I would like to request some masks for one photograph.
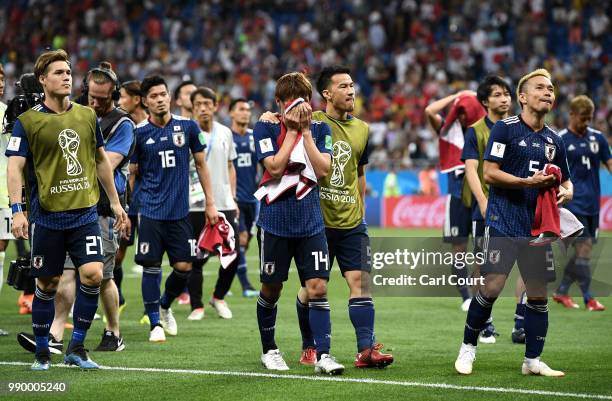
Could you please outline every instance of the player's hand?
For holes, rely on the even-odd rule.
[[[12,226],[12,232],[13,236],[17,239],[29,239],[28,232],[28,221],[24,213],[20,212],[13,215]]]
[[[208,204],[205,209],[205,215],[207,223],[209,223],[213,225],[217,224],[219,220],[218,212],[214,204]]]
[[[121,235],[123,239],[129,240],[130,235],[131,231],[131,221],[129,217],[128,217],[124,231]]]
[[[111,203],[111,209],[114,215],[115,219],[113,227],[114,230],[120,233],[121,236],[124,236],[126,231],[126,227],[129,221],[127,214],[119,202],[114,202],[116,203]]]
[[[484,201],[478,203],[479,209],[481,214],[484,219],[486,215],[487,203],[488,205],[488,200],[485,199]]]
[[[239,220],[240,214],[240,210],[238,206],[237,206],[235,210],[236,216],[236,222],[240,221]]]
[[[307,102],[303,102],[293,108],[285,114],[284,119],[285,124],[289,130],[296,130],[298,131],[306,127],[309,127],[312,119],[312,108]]]
[[[277,124],[281,123],[280,122],[279,114],[268,111],[266,111],[260,116],[259,121],[261,122],[265,122],[270,123]]]
[[[556,183],[556,177],[552,174],[546,176],[542,170],[538,171],[532,176],[527,179],[528,185],[529,187],[538,188],[546,188],[552,186]]]
[[[573,191],[566,188],[562,186],[559,186],[559,191],[557,195],[557,205],[563,205],[567,203],[572,200],[573,196]]]

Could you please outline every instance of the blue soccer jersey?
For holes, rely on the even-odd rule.
[[[46,228],[54,230],[65,230],[83,226],[96,221],[98,217],[97,213],[96,206],[62,212],[50,212],[43,209],[40,203],[38,193],[38,185],[33,160],[26,133],[19,119],[17,119],[13,128],[12,137],[22,138],[18,141],[11,141],[5,153],[6,157],[15,156],[21,156],[26,158],[25,174],[30,191],[29,196],[29,217],[30,224],[34,223]],[[96,147],[104,147],[104,140],[100,127],[96,118]],[[42,103],[33,107],[34,110],[44,113],[55,113]],[[11,143],[19,145],[15,148],[11,147]]]
[[[464,147],[463,147],[461,159],[465,162],[467,160],[480,160],[480,156],[478,148],[478,143],[475,131],[473,127],[470,127],[466,130]],[[480,211],[478,204],[475,197],[473,197],[472,208],[472,221],[483,221],[484,219]],[[494,126],[493,122],[485,115],[485,123],[489,130]]]
[[[270,204],[262,200],[257,225],[265,231],[280,237],[297,238],[309,237],[318,234],[325,229],[319,199],[319,190],[317,185],[302,199],[298,200],[294,191],[289,191]],[[278,151],[277,139],[280,134],[280,124],[275,124],[263,122],[257,122],[254,131],[254,136],[258,161],[261,161],[267,157],[274,156]],[[311,128],[312,135],[315,143],[320,152],[331,154],[331,131],[327,123],[313,121]]]
[[[257,154],[255,150],[255,144],[252,130],[248,129],[245,135],[241,135],[233,132],[234,145],[236,150],[237,158],[233,161],[235,166],[237,183],[237,198],[238,202],[251,203],[256,203],[257,201],[253,194],[257,189]]]
[[[135,133],[137,143],[130,163],[138,164],[139,177],[140,183],[138,195],[138,201],[139,213],[148,218],[158,220],[178,220],[187,216],[189,209],[189,152],[196,153],[205,150],[204,138],[200,136],[200,129],[194,121],[173,114],[171,119],[165,127],[160,127],[147,120],[137,125]]]
[[[562,177],[561,183],[571,178],[570,177],[563,140],[552,130],[546,126],[538,132],[534,131],[518,116],[513,116],[496,123],[493,128],[485,151],[484,160],[498,163],[502,171],[518,177],[526,178],[543,169],[547,163],[555,164],[561,169]],[[500,232],[510,237],[531,237],[531,228],[534,218],[539,188],[504,188],[491,185],[486,215],[486,224],[496,229]]]
[[[463,168],[447,173],[448,189],[448,194],[454,197],[458,198],[462,198],[462,189],[464,176],[465,176]]]
[[[574,214],[592,216],[599,214],[600,204],[600,192],[599,169],[601,163],[605,163],[611,158],[610,149],[607,141],[602,133],[589,127],[585,135],[580,136],[566,129],[558,133],[563,139],[567,155],[568,162],[574,186],[574,193],[572,201],[567,204],[566,208]]]

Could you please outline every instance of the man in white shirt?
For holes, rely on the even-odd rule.
[[[193,117],[203,131],[199,134],[204,137],[206,146],[205,153],[210,173],[216,208],[223,213],[237,236],[238,230],[238,208],[235,201],[236,191],[236,174],[233,162],[237,157],[233,141],[233,135],[230,129],[214,120],[214,116],[217,109],[217,100],[215,92],[211,88],[200,87],[191,93]],[[210,303],[214,307],[221,318],[232,319],[232,313],[224,300],[225,296],[229,290],[237,269],[238,257],[226,268],[220,267],[218,277]],[[192,311],[188,318],[190,320],[199,320],[203,318],[204,314],[202,299],[202,285],[203,281],[202,268],[207,259],[199,259],[193,263],[192,271],[188,283]],[[194,236],[198,238],[205,224],[203,211],[204,199],[204,194],[198,179],[190,179],[190,220],[194,230]],[[197,176],[194,168],[191,173],[191,177]]]

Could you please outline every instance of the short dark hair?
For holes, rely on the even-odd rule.
[[[330,83],[333,76],[339,74],[349,74],[350,76],[351,71],[348,67],[340,65],[331,65],[323,68],[320,73],[317,80],[316,85],[317,90],[320,95],[323,96],[322,92],[327,89]]]
[[[177,87],[174,92],[174,99],[176,100],[179,98],[180,92],[183,87],[188,85],[192,85],[196,86],[194,82],[191,80],[184,80],[186,81],[182,81]]]
[[[479,85],[477,89],[477,98],[480,103],[485,107],[484,103],[488,98],[491,95],[493,86],[498,86],[505,90],[509,92],[510,96],[512,96],[512,94],[510,86],[504,79],[497,75],[487,75]]]
[[[131,96],[138,96],[142,97],[141,86],[141,85],[140,81],[136,80],[132,80],[125,82],[120,86]]]
[[[192,105],[197,94],[198,95],[199,95],[206,99],[208,99],[212,100],[214,105],[218,104],[217,103],[217,98],[216,94],[211,88],[205,87],[199,87],[194,91],[193,91],[190,97],[190,99],[192,103]]]
[[[146,97],[148,93],[152,87],[160,85],[164,85],[167,91],[168,87],[166,81],[161,76],[157,75],[152,75],[154,76],[149,76],[143,79],[143,80],[140,86],[142,96]]]
[[[247,99],[245,98],[236,98],[231,101],[229,105],[229,111],[233,110],[234,107],[239,103],[249,103]]]

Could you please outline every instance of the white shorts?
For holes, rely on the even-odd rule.
[[[12,212],[10,208],[0,209],[0,240],[13,240],[15,239],[12,233]]]

